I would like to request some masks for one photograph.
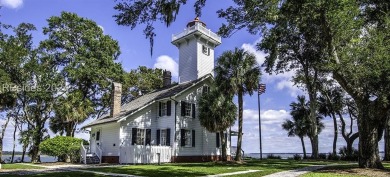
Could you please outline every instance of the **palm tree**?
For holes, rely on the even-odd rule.
[[[203,94],[199,101],[199,116],[200,124],[207,130],[211,132],[217,132],[219,133],[222,146],[222,160],[225,161],[227,160],[226,149],[225,132],[229,127],[233,126],[236,120],[237,108],[233,101],[233,96],[226,96],[222,94],[222,92],[217,89],[213,89],[211,92]]]
[[[288,131],[288,135],[289,137],[293,137],[297,136],[300,138],[303,150],[303,154],[304,154],[303,158],[305,159],[307,158],[306,153],[305,145],[304,141],[304,137],[307,136],[308,130],[306,126],[307,123],[305,122],[306,120],[302,117],[294,116],[292,121],[287,119],[282,125],[282,128],[287,131]]]
[[[287,121],[282,125],[285,130],[289,131],[288,135],[291,136],[296,136],[300,137],[304,152],[304,159],[305,157],[305,149],[303,139],[304,136],[308,136],[311,142],[312,147],[313,146],[313,142],[314,136],[310,131],[313,125],[311,125],[310,116],[310,102],[307,102],[305,96],[298,96],[297,98],[297,102],[292,102],[290,105],[291,110],[290,115],[292,116],[293,120],[294,121]],[[321,132],[324,127],[324,124],[320,121],[324,118],[318,114],[317,114],[316,118],[316,122],[318,131],[318,135]]]
[[[92,102],[88,99],[83,98],[82,93],[77,91],[70,93],[64,97],[60,98],[58,102],[55,107],[55,117],[50,120],[50,129],[55,133],[60,133],[61,135],[65,132],[67,137],[68,136],[74,137],[75,130],[78,124],[83,122],[87,119],[89,114],[94,111],[93,108]]]
[[[252,95],[254,91],[258,88],[259,80],[261,75],[260,68],[256,61],[255,55],[247,52],[242,49],[235,48],[235,51],[227,51],[222,54],[217,60],[217,65],[214,70],[216,75],[215,80],[216,80],[216,84],[221,90],[224,94],[231,95],[237,95],[238,99],[238,131],[237,150],[235,160],[240,162],[242,158],[241,147],[242,143],[243,107],[243,96],[246,94]]]
[[[32,133],[32,131],[30,129],[24,130],[21,129],[19,133],[19,137],[18,140],[20,145],[21,143],[22,147],[22,153],[21,162],[24,162],[24,158],[28,147],[29,147],[32,141],[31,137]]]

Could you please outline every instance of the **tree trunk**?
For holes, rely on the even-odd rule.
[[[14,162],[15,151],[16,141],[16,137],[17,125],[17,121],[15,118],[15,123],[13,135],[13,149],[11,158],[11,162]]]
[[[330,113],[332,114],[334,129],[333,147],[332,155],[334,158],[337,154],[337,146],[338,130],[337,119],[335,114],[333,113],[335,112]]]
[[[24,159],[27,148],[28,147],[23,145],[22,153],[21,162],[24,162]]]
[[[225,139],[225,135],[223,131],[222,131],[218,134],[220,134],[220,136],[222,147],[222,153],[221,151],[222,157],[222,161],[227,161],[227,147]]]
[[[10,118],[8,117],[6,120],[5,124],[2,126],[2,130],[0,140],[0,163],[2,162],[2,158],[3,146],[3,140],[5,133],[5,131],[9,122]]]
[[[385,145],[384,146],[384,160],[386,161],[390,161],[390,120],[388,116],[386,123],[384,138]]]
[[[33,134],[33,143],[31,149],[31,162],[34,163],[39,163],[40,161],[40,153],[39,146],[42,140],[42,137],[43,135],[41,126],[37,126],[34,131]]]
[[[303,150],[303,158],[306,159],[307,159],[305,145],[303,137],[300,137],[301,142]]]
[[[312,149],[312,153],[311,157],[312,159],[316,159],[318,158],[318,135],[317,138],[311,137],[310,138],[311,145]],[[315,155],[316,153],[317,155]]]
[[[239,111],[238,114],[238,133],[237,148],[235,160],[237,161],[241,161],[242,159],[242,154],[241,150],[242,140],[243,132],[242,134],[243,118],[243,95],[241,91],[239,91],[238,96]]]
[[[318,157],[318,135],[317,116],[317,108],[316,103],[317,101],[316,96],[316,92],[315,92],[311,89],[312,90],[310,91],[315,93],[310,94],[309,93],[310,105],[310,113],[309,117],[311,124],[310,131],[310,135],[312,150],[312,158],[317,159]]]
[[[375,120],[374,116],[377,111],[373,106],[369,106],[370,102],[369,100],[364,100],[368,102],[363,104],[358,102],[358,108],[359,112],[358,117],[359,141],[359,167],[364,168],[378,168],[382,169],[384,168],[382,164],[380,159],[378,146],[379,132],[379,126],[380,122]]]

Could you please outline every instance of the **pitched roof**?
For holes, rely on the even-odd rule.
[[[154,102],[154,101],[174,96],[188,89],[202,81],[212,76],[209,74],[195,80],[186,82],[179,84],[174,84],[164,88],[158,89],[146,94],[139,97],[135,99],[128,103],[121,106],[121,112],[117,115],[113,117],[111,117],[109,113],[104,115],[100,118],[95,120],[81,128],[87,128],[95,125],[109,123],[117,121],[141,109],[149,104]]]

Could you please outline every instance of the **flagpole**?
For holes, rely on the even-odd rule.
[[[260,147],[259,145],[260,151],[260,160],[262,160],[262,142],[261,127],[261,116],[260,109],[261,111],[260,104],[261,106],[260,101],[260,95],[265,92],[266,88],[266,85],[261,83],[260,85],[259,83],[258,94],[258,105],[259,121],[259,143]]]

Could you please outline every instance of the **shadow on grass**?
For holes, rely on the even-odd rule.
[[[202,163],[174,163],[158,165],[133,165],[117,167],[98,168],[92,169],[88,169],[91,170],[105,172],[136,175],[142,176],[159,177],[184,176],[200,176],[233,172],[237,171],[256,170],[261,170],[267,173],[294,169],[306,167],[312,165],[317,165],[328,164],[320,161],[310,162],[303,161],[283,160],[251,160],[243,162],[242,164],[236,163],[206,162]]]
[[[348,176],[390,176],[390,170],[389,168],[381,169],[358,168],[358,164],[340,164],[342,165],[332,166],[328,166],[318,170],[314,171],[314,173],[321,174],[330,174],[330,175],[334,174],[338,174]]]
[[[167,166],[160,166],[157,168],[151,168],[147,166],[145,167],[144,165],[139,167],[135,166],[117,167],[115,168],[111,167],[95,169],[95,171],[124,174],[128,174],[140,176],[159,177],[164,177],[183,176],[203,176],[208,175],[208,173],[183,169],[184,168],[178,168]],[[152,165],[149,166],[153,167]],[[93,169],[88,169],[91,170]]]
[[[58,172],[58,170],[53,170],[37,171],[33,171],[25,169],[21,170],[16,170],[4,172],[0,170],[0,177],[17,177],[21,176],[28,177],[104,177],[103,175],[93,174],[95,173],[76,172],[72,172],[68,171]]]

